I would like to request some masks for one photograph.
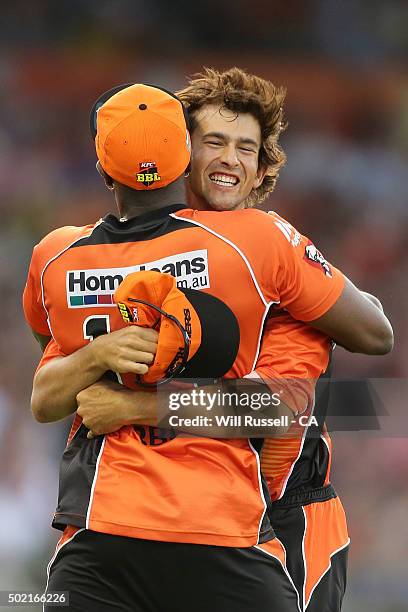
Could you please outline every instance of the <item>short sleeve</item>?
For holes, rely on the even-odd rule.
[[[315,320],[322,316],[333,306],[340,296],[344,288],[345,278],[341,272],[325,259],[323,255],[308,238],[300,234],[297,230],[278,215],[274,214],[274,224],[277,230],[275,244],[278,263],[274,280],[279,297],[281,308],[285,308],[295,319],[307,322]]]
[[[37,333],[48,336],[51,335],[47,319],[47,314],[44,308],[42,300],[41,281],[41,272],[38,263],[38,245],[34,249],[23,294],[23,309],[26,320],[30,327]]]
[[[51,334],[48,324],[48,316],[43,304],[43,300],[41,282],[41,278],[43,271],[50,261],[70,245],[80,238],[90,233],[95,225],[90,225],[83,227],[68,226],[59,228],[46,235],[34,248],[29,268],[27,280],[23,295],[23,307],[26,320],[30,327],[36,332],[43,335],[50,336]]]

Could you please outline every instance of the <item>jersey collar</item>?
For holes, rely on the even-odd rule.
[[[188,208],[185,204],[175,204],[162,208],[161,209],[148,212],[142,214],[125,221],[121,221],[114,214],[109,214],[102,218],[102,222],[112,228],[115,229],[127,230],[133,228],[139,228],[147,224],[148,225],[163,219],[172,213]]]

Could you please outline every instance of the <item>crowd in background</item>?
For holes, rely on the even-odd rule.
[[[183,86],[186,76],[207,65],[223,68],[238,65],[287,87],[286,117],[289,125],[281,140],[289,159],[275,190],[263,207],[276,210],[316,243],[327,258],[350,276],[359,287],[378,296],[394,326],[396,341],[393,353],[384,357],[364,357],[336,350],[335,375],[339,377],[403,379],[408,371],[407,281],[408,275],[408,120],[407,39],[408,5],[404,2],[308,0],[290,2],[234,1],[197,3],[85,0],[52,2],[16,0],[2,9],[2,35],[0,45],[0,283],[2,299],[2,327],[0,386],[0,589],[44,586],[44,567],[58,535],[48,527],[56,499],[59,456],[64,446],[68,424],[38,425],[28,412],[32,377],[40,352],[24,323],[20,301],[32,248],[41,237],[59,225],[86,225],[112,209],[112,202],[95,170],[95,154],[88,127],[88,111],[100,93],[116,84],[141,81],[155,83],[174,90]],[[408,474],[407,418],[405,427],[386,436],[359,433],[335,435],[333,480],[346,506],[352,539],[350,580],[345,612],[402,612],[408,606],[405,522],[408,495],[405,485]],[[403,395],[397,392],[389,412],[402,409]]]

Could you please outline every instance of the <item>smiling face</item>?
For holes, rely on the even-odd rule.
[[[192,134],[192,150],[191,173],[188,181],[189,203],[191,207],[196,209],[233,210],[245,207],[244,203],[249,194],[262,183],[265,171],[257,166],[261,144],[261,135],[260,126],[256,118],[248,113],[236,113],[218,105],[205,105],[195,115],[196,126]]]

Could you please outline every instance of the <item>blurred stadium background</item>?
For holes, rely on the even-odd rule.
[[[24,323],[19,303],[32,247],[47,232],[60,225],[80,225],[94,221],[110,209],[112,203],[94,168],[95,156],[88,128],[88,111],[98,94],[118,83],[137,81],[156,83],[175,90],[183,85],[186,77],[206,65],[222,68],[238,65],[287,87],[287,116],[289,127],[282,141],[289,158],[276,190],[266,203],[311,237],[327,257],[345,271],[358,286],[380,297],[397,333],[394,353],[383,358],[350,355],[339,349],[336,356],[336,376],[395,378],[407,377],[408,357],[407,291],[408,265],[408,3],[404,0],[233,0],[197,2],[176,1],[106,0],[18,0],[2,5],[0,51],[0,207],[0,278],[3,308],[0,385],[0,589],[42,588],[45,568],[58,535],[48,527],[56,498],[58,461],[65,442],[66,425],[36,425],[29,412],[30,381],[40,352]],[[352,541],[349,585],[343,612],[400,612],[408,610],[407,512],[408,426],[397,437],[336,434],[333,480],[347,510]]]

